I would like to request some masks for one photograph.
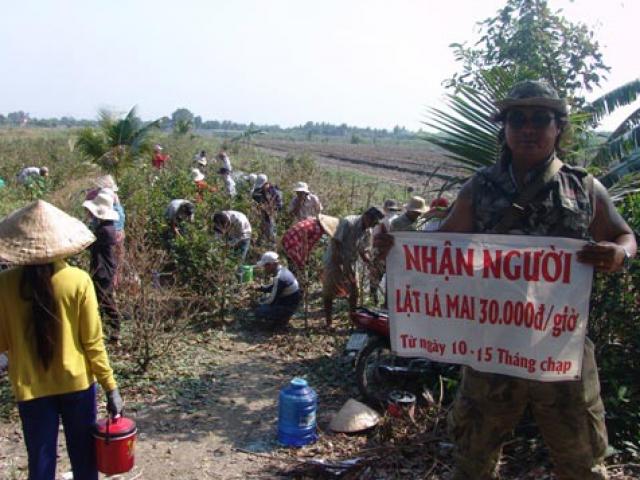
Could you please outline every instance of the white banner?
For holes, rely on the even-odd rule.
[[[441,362],[463,364],[478,370],[543,381],[575,380],[580,378],[585,333],[588,320],[589,300],[592,282],[592,267],[577,262],[576,253],[584,245],[584,241],[563,238],[505,235],[400,232],[394,234],[395,243],[387,259],[387,288],[392,350],[400,356],[424,357]]]

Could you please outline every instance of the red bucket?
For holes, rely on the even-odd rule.
[[[131,470],[134,465],[134,450],[137,431],[136,425],[134,421],[128,418],[120,416],[113,419],[108,418],[98,420],[94,427],[93,434],[95,440],[96,450],[97,467],[100,472],[107,475],[112,475],[125,473]]]

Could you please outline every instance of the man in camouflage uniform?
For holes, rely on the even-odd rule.
[[[625,268],[636,253],[636,242],[632,231],[616,210],[604,187],[583,170],[563,164],[555,154],[567,122],[567,106],[546,82],[526,81],[516,85],[505,100],[497,103],[499,112],[494,119],[504,124],[499,134],[501,152],[497,163],[480,171],[463,186],[451,212],[441,225],[439,231],[462,233],[493,233],[564,237],[591,240],[577,254],[578,261],[592,265],[600,272],[615,272]],[[581,379],[574,381],[542,382],[476,371],[463,366],[461,384],[449,417],[449,430],[456,444],[457,467],[452,480],[494,480],[502,445],[515,427],[526,407],[530,407],[555,463],[555,472],[559,480],[607,479],[607,473],[603,463],[607,444],[607,436],[593,344],[585,339]],[[375,245],[387,251],[394,242],[390,235],[381,235],[375,239]],[[524,201],[518,197],[529,197]]]
[[[463,187],[451,212],[441,226],[440,231],[466,233],[502,233],[541,236],[555,236],[591,240],[578,254],[579,261],[592,265],[600,272],[615,272],[621,270],[636,252],[636,243],[632,231],[614,207],[604,187],[582,169],[563,164],[556,158],[556,150],[567,123],[567,105],[546,82],[526,81],[516,85],[505,100],[497,103],[499,112],[494,119],[504,125],[500,132],[501,152],[497,163],[480,171]],[[453,480],[493,479],[503,443],[513,430],[526,407],[530,407],[554,461],[557,478],[561,480],[607,479],[603,461],[608,443],[593,343],[587,338],[585,342],[581,379],[576,381],[542,382],[480,372],[464,366],[461,385],[449,417],[450,432],[456,444],[457,467]],[[511,209],[518,212],[505,232],[499,228],[505,213],[516,199],[534,181],[542,186],[529,202]]]

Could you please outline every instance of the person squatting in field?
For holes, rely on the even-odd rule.
[[[622,271],[636,253],[636,242],[632,231],[616,209],[603,186],[583,169],[569,166],[558,160],[558,145],[567,126],[567,106],[551,86],[542,81],[525,81],[515,85],[507,97],[496,104],[498,111],[494,119],[502,125],[499,135],[501,150],[496,164],[478,171],[462,188],[450,213],[440,226],[440,232],[510,234],[563,237],[590,240],[577,254],[579,261],[594,266],[597,271],[608,273]],[[502,445],[529,405],[552,456],[556,475],[559,480],[607,479],[604,458],[608,442],[593,343],[585,338],[581,378],[575,381],[543,382],[481,372],[466,366],[462,368],[462,380],[449,416],[449,431],[456,445],[454,480],[482,480],[495,478]],[[389,249],[394,238],[380,235],[375,242],[382,248]]]
[[[327,328],[332,328],[333,301],[335,297],[348,297],[350,312],[354,311],[357,305],[358,297],[356,263],[359,256],[367,266],[370,262],[368,250],[371,239],[371,229],[384,217],[384,213],[377,207],[371,207],[361,215],[353,215],[342,218],[339,223],[335,234],[331,239],[324,258],[324,267],[322,279],[323,283],[323,295],[325,319]]]
[[[107,395],[107,410],[112,417],[121,414],[123,404],[105,349],[96,293],[90,277],[85,271],[67,264],[65,259],[82,251],[96,239],[83,223],[44,201],[38,200],[13,213],[0,222],[0,255],[14,266],[0,274],[0,352],[7,351],[9,359],[9,378],[18,407],[28,458],[29,480],[53,480],[56,476],[57,449],[60,419],[63,425],[73,476],[77,480],[98,480],[98,475],[92,429],[96,421],[96,379]]]
[[[254,312],[256,319],[268,322],[273,328],[286,328],[290,319],[295,313],[299,307],[302,298],[302,294],[297,280],[290,270],[280,264],[278,253],[269,251],[264,253],[256,265],[257,268],[263,268],[266,274],[272,276],[272,281],[268,285],[260,286],[258,290],[267,295],[260,303]]]

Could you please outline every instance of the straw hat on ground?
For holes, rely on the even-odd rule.
[[[405,206],[405,210],[408,212],[415,211],[413,212],[425,213],[429,211],[429,207],[427,206],[424,198],[417,196],[413,196],[410,200]]]
[[[321,226],[325,232],[329,237],[333,237],[335,234],[339,224],[340,219],[339,218],[326,215],[322,214],[318,214],[318,220]]]
[[[369,429],[377,424],[380,420],[380,416],[377,412],[366,405],[354,399],[349,399],[331,421],[329,427],[333,432],[350,433],[354,433]]]
[[[15,211],[0,222],[0,257],[13,264],[30,265],[44,264],[79,253],[95,241],[95,237],[87,227],[80,221],[54,206],[42,200],[38,200],[26,206]]]
[[[112,192],[108,189],[102,189],[92,200],[87,200],[81,205],[90,211],[93,216],[101,220],[119,220],[119,213],[114,208],[114,197]]]

